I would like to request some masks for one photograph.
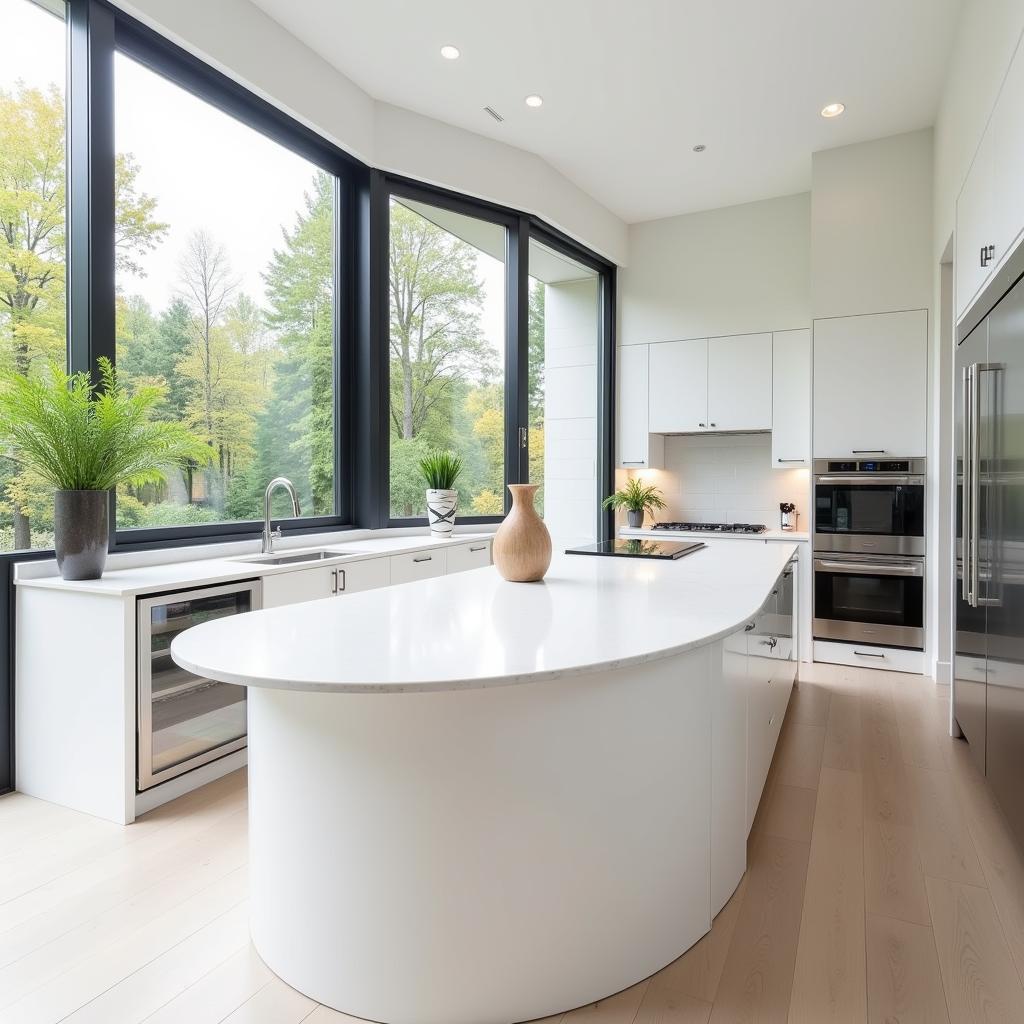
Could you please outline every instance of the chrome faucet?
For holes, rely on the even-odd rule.
[[[271,525],[271,503],[272,493],[279,487],[284,488],[291,498],[294,516],[298,518],[301,514],[298,497],[294,486],[288,478],[278,477],[271,480],[266,489],[264,499],[264,526],[263,530],[261,552],[266,555],[273,551],[273,541],[275,536],[280,537],[281,533],[280,527],[273,531]]]

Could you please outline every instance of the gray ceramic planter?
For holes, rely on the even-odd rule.
[[[90,580],[102,577],[108,550],[108,516],[109,492],[92,490],[57,490],[55,494],[55,514],[54,519],[56,559],[64,580]]]
[[[642,527],[645,514],[643,510],[636,511],[634,510],[627,510],[628,526],[632,528],[638,528]]]

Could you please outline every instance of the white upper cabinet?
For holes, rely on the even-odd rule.
[[[772,378],[772,466],[781,469],[809,465],[811,454],[810,433],[811,425],[811,351],[810,330],[803,329],[773,333]]]
[[[708,417],[707,373],[708,369],[708,339],[690,340],[650,344],[649,373],[649,430],[654,433],[681,433],[698,432],[706,428]]]
[[[618,436],[618,466],[625,468],[661,468],[663,464],[664,441],[660,436],[652,436],[649,431],[649,345],[628,345],[618,349],[618,400],[616,417]]]
[[[875,454],[903,458],[926,456],[927,412],[927,310],[903,312],[815,320],[813,340],[813,449],[815,458],[835,458]]]
[[[957,202],[955,245],[955,295],[958,320],[970,306],[987,279],[996,257],[989,259],[986,247],[991,246],[994,254],[995,240],[996,202],[993,193],[994,151],[992,134],[985,133]]]
[[[708,340],[707,405],[707,429],[719,431],[757,431],[770,429],[772,424],[772,334],[766,333],[714,338]]]
[[[1016,246],[1024,229],[1024,55],[1018,48],[1004,81],[995,106],[957,201],[955,252],[955,299],[958,320],[963,316],[985,285],[1000,268]]]

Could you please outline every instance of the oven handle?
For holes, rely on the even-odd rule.
[[[923,576],[923,564],[916,562],[873,563],[854,561],[835,561],[823,559],[814,559],[814,569],[849,574],[862,574],[918,577]]]
[[[900,475],[865,473],[856,475],[820,475],[815,477],[816,483],[859,484],[863,485],[880,484],[890,484],[914,486],[923,486],[925,478],[921,475]]]

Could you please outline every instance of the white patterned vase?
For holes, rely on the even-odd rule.
[[[453,489],[426,489],[426,503],[429,526],[432,534],[446,537],[452,534],[454,526],[458,502],[458,491]]]

